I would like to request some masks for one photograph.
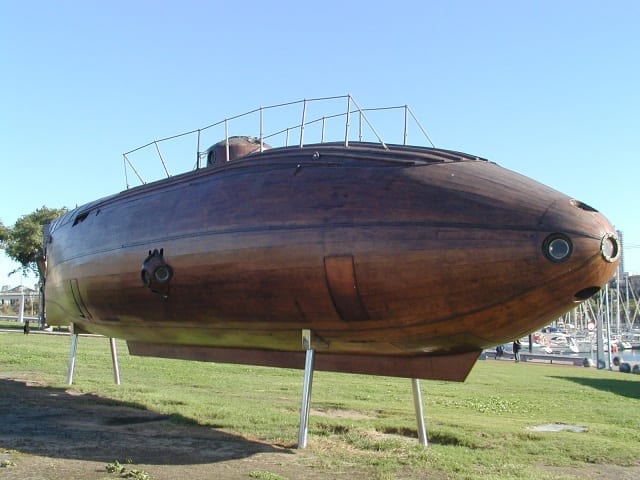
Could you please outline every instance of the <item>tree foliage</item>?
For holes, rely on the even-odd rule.
[[[7,227],[5,227],[3,223],[0,220],[0,248],[3,248],[9,237],[10,231]]]
[[[25,215],[18,219],[12,229],[8,229],[5,227],[0,228],[0,236],[5,229],[6,239],[4,242],[6,253],[12,259],[21,264],[21,268],[24,273],[32,272],[40,278],[41,274],[38,268],[38,261],[42,259],[42,226],[66,212],[67,208],[53,209],[44,206],[29,214]]]

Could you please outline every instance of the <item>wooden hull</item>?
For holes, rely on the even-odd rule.
[[[237,350],[234,361],[258,357],[241,352],[292,352],[292,359],[301,351],[301,330],[311,330],[313,349],[326,356],[351,355],[380,359],[380,367],[364,373],[398,374],[398,368],[384,367],[383,359],[460,355],[517,339],[564,313],[608,281],[617,267],[617,249],[612,226],[601,214],[552,189],[486,161],[442,150],[394,147],[388,151],[368,144],[353,144],[346,148],[328,144],[272,150],[140,187],[75,209],[52,224],[47,253],[46,297],[48,324],[74,324],[82,330],[127,339],[138,353],[189,358],[188,347]],[[161,294],[151,292],[141,281],[141,265],[153,249],[161,250],[172,275]],[[561,262],[552,261],[544,254],[545,242],[554,233],[569,239],[572,254]],[[441,365],[421,377],[447,377]],[[169,354],[163,345],[184,346]],[[450,379],[463,379],[466,374],[452,373]]]

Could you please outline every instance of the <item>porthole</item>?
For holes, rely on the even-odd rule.
[[[156,281],[160,283],[164,283],[169,281],[171,277],[171,270],[169,266],[167,265],[162,265],[164,266],[160,266],[155,270],[154,275]]]
[[[613,262],[618,258],[619,254],[619,248],[618,241],[616,236],[612,234],[606,234],[601,241],[601,252],[604,259],[608,262]]]
[[[598,212],[596,209],[585,203],[577,200],[576,199],[572,199],[571,201],[570,199],[570,204],[577,208],[581,209],[585,211],[594,212]]]
[[[594,295],[600,291],[600,287],[596,286],[592,286],[581,290],[574,295],[574,301],[580,302],[586,300]]]
[[[565,235],[559,233],[555,233],[548,236],[543,243],[542,250],[546,258],[552,262],[559,263],[566,261],[571,256],[573,248],[571,240]]]

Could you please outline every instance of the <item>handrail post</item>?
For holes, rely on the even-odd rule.
[[[159,148],[158,143],[159,142],[155,141],[153,142],[155,146],[160,159],[168,179],[170,176],[166,164]]]
[[[301,124],[300,129],[300,141],[299,145],[301,149],[304,145],[304,139],[303,141],[306,116],[306,110],[307,100],[303,98],[303,107]]]
[[[348,147],[349,124],[350,118],[350,106],[351,96],[347,94],[347,107],[346,114],[345,135],[345,147]]]
[[[263,110],[262,105],[259,109],[259,122],[260,142],[260,151],[261,153],[264,151],[264,147],[263,126]]]
[[[229,146],[228,127],[228,122],[226,118],[224,122],[225,128],[225,142],[226,156],[226,160],[228,163],[230,156]]]
[[[196,157],[197,155],[196,162],[196,169],[200,169],[201,168],[200,155],[200,137],[201,131],[199,128],[197,131],[197,148]]]
[[[404,130],[403,141],[403,145],[407,146],[408,132],[408,107],[406,104],[404,107]]]
[[[124,169],[125,179],[126,190],[130,189],[129,188],[128,176],[127,171],[127,159],[126,154],[123,154],[123,165]]]

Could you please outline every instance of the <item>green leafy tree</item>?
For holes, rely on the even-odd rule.
[[[22,266],[17,270],[22,270],[24,274],[32,271],[41,281],[44,273],[42,267],[43,254],[42,241],[42,226],[63,214],[68,210],[66,208],[56,209],[51,209],[44,206],[29,214],[25,215],[18,219],[12,229],[8,229],[3,226],[0,229],[0,235],[3,235],[3,228],[6,236],[4,243],[6,254]]]
[[[5,245],[8,239],[10,234],[10,230],[0,221],[0,249],[4,248]]]

